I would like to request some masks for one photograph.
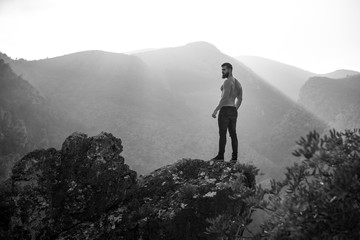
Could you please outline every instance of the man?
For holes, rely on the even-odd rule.
[[[237,162],[238,150],[238,141],[236,131],[236,123],[238,114],[237,110],[238,110],[242,102],[242,87],[239,81],[233,77],[232,72],[233,66],[229,63],[225,63],[221,65],[222,69],[222,78],[225,79],[226,78],[221,88],[222,92],[221,99],[218,105],[211,116],[216,119],[217,112],[220,110],[218,118],[219,134],[219,148],[218,155],[211,160],[218,162],[224,162],[224,157],[226,141],[226,134],[228,129],[231,138],[232,148],[232,157],[230,162],[235,164]],[[237,99],[236,104],[235,101],[236,97]]]

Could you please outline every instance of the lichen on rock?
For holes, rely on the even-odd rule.
[[[108,133],[103,133],[90,138],[86,134],[75,132],[65,140],[60,151],[53,148],[37,150],[26,155],[15,165],[11,179],[1,185],[1,192],[8,195],[1,198],[1,208],[7,214],[1,223],[0,236],[10,239],[151,239],[216,239],[217,235],[211,220],[222,216],[229,221],[229,232],[238,231],[242,222],[232,220],[247,214],[246,199],[254,193],[255,179],[258,169],[251,165],[239,164],[234,165],[227,162],[213,164],[199,159],[183,159],[158,169],[146,176],[137,177],[135,172],[129,169],[121,155],[123,149],[121,140]]]

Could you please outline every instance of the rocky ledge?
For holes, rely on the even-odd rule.
[[[26,155],[14,166],[11,177],[0,185],[0,213],[0,239],[157,239],[216,239],[220,235],[236,236],[242,233],[249,222],[251,213],[247,201],[254,194],[255,180],[258,170],[252,165],[240,164],[232,165],[228,162],[214,163],[197,159],[182,159],[173,164],[158,169],[146,176],[139,176],[124,163],[124,159],[120,154],[123,148],[121,140],[108,133],[103,132],[97,136],[89,137],[85,134],[75,132],[65,140],[60,151],[53,148],[37,150]]]

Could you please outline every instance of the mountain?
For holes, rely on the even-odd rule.
[[[247,67],[233,58],[224,54],[212,44],[204,42],[196,42],[178,47],[159,49],[130,55],[98,51],[86,51],[38,61],[10,60],[9,62],[13,69],[33,85],[39,89],[40,93],[48,99],[51,105],[59,114],[79,123],[85,128],[88,135],[100,131],[109,131],[121,136],[128,143],[123,154],[128,160],[131,167],[141,173],[146,173],[177,159],[185,157],[209,159],[217,154],[218,146],[218,132],[217,119],[212,119],[211,114],[219,102],[221,94],[221,64],[228,61],[234,65],[234,76],[241,82],[244,92],[244,100],[240,108],[237,127],[239,142],[239,160],[257,162],[261,171],[282,167],[281,163],[291,157],[291,147],[280,152],[276,149],[284,143],[295,145],[296,137],[306,134],[307,128],[300,123],[295,130],[289,129],[293,134],[291,138],[271,140],[277,126],[287,114],[287,112],[297,105]],[[296,108],[305,119],[312,119],[311,114],[300,108]],[[231,144],[227,143],[226,157],[231,156]],[[282,156],[282,160],[272,158],[274,151]]]
[[[340,79],[334,79],[323,77],[316,77],[310,78],[302,88],[300,92],[299,103],[312,113],[316,115],[325,122],[332,128],[335,128],[340,130],[347,129],[360,128],[360,74],[351,76]]]
[[[326,77],[328,78],[339,79],[352,76],[359,74],[360,74],[360,73],[355,71],[343,69],[341,69],[330,73],[319,75],[320,76]]]
[[[292,100],[297,101],[300,89],[310,77],[317,76],[322,76],[332,78],[341,78],[345,77],[349,75],[354,75],[359,73],[351,70],[339,70],[326,74],[319,74],[311,72],[286,64],[276,61],[260,57],[254,56],[237,56],[236,59],[243,63],[282,92]]]
[[[128,55],[140,53],[150,51],[156,50],[156,48],[145,48],[143,49],[139,49],[131,51],[124,52],[124,54],[128,54]]]
[[[292,106],[292,103],[283,97],[279,92],[253,73],[252,71],[234,59],[224,54],[211,44],[204,42],[196,42],[181,47],[169,48],[137,54],[144,62],[157,72],[159,76],[172,92],[176,92],[181,98],[186,100],[187,106],[195,108],[199,115],[204,117],[203,122],[204,126],[208,125],[216,129],[217,123],[210,116],[217,105],[219,101],[221,93],[220,87],[224,81],[221,77],[221,64],[228,61],[234,65],[233,75],[242,83],[244,97],[243,104],[239,110],[238,127],[240,134],[240,138],[244,139],[253,146],[256,143],[270,132],[273,124]]]
[[[80,129],[81,128],[66,119],[59,116],[50,106],[48,101],[39,94],[38,90],[31,85],[20,76],[16,75],[5,61],[0,58],[0,171],[0,180],[7,178],[13,164],[25,154],[34,149],[52,146],[58,146],[68,133],[73,130],[70,126]]]
[[[321,119],[314,114],[309,113],[307,109],[299,105],[295,105],[289,109],[279,122],[275,125],[269,139],[266,143],[266,147],[264,151],[264,155],[276,162],[278,166],[287,166],[291,163],[297,160],[294,156],[290,155],[293,151],[297,149],[295,142],[299,140],[311,131],[316,130],[318,133],[323,134],[329,128],[327,124]],[[270,176],[281,176],[284,169],[274,168],[271,171]]]
[[[163,165],[162,160],[171,158],[175,153],[180,145],[191,144],[191,139],[180,139],[181,133],[190,116],[194,115],[190,109],[186,108],[176,96],[165,89],[146,65],[138,57],[121,54],[98,51],[86,51],[49,59],[34,61],[14,61],[10,63],[17,72],[39,89],[42,94],[50,99],[50,104],[62,114],[73,120],[81,123],[86,129],[88,134],[103,130],[111,130],[116,134],[121,134],[129,144],[125,152],[135,168],[141,172],[148,171],[150,168]],[[173,138],[173,145],[165,144]],[[172,106],[178,106],[175,111]]]
[[[214,46],[205,42],[195,42],[182,47],[164,49],[137,54],[144,62],[157,71],[159,75],[172,91],[176,92],[185,99],[187,99],[187,104],[196,108],[198,113],[207,117],[217,105],[220,93],[218,89],[221,84],[220,66],[224,62],[231,62],[234,68],[233,74],[242,84],[244,92],[244,98],[243,103],[239,110],[238,129],[240,139],[263,156],[271,160],[274,164],[266,168],[266,172],[273,176],[278,176],[281,169],[292,161],[291,151],[299,137],[315,129],[321,132],[325,129],[325,124],[312,114],[289,99],[250,69],[235,59],[222,53]],[[211,120],[212,119],[204,119],[204,125]],[[216,129],[216,124],[211,125]],[[213,141],[218,141],[215,137]],[[243,146],[240,151],[246,147]]]

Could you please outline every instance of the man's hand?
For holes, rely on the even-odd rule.
[[[217,112],[216,110],[215,110],[212,115],[213,118],[216,118]]]

